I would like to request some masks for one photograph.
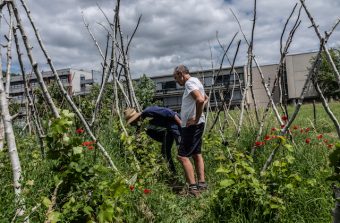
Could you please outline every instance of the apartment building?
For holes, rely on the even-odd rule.
[[[205,88],[206,94],[210,96],[210,102],[212,107],[215,108],[221,106],[223,102],[227,106],[230,104],[231,107],[238,106],[241,102],[242,98],[241,89],[244,88],[244,70],[243,66],[239,66],[234,68],[234,72],[232,72],[231,68],[213,69],[198,71],[190,71],[191,76],[196,77],[201,80]],[[151,77],[151,79],[155,82],[156,86],[155,100],[160,101],[163,106],[171,108],[178,111],[181,106],[182,95],[184,90],[184,87],[177,84],[174,79],[172,74],[167,75]]]
[[[82,95],[90,92],[91,86],[94,82],[94,71],[89,71],[81,70],[70,68],[62,69],[57,70],[60,79],[68,93],[72,95]],[[23,104],[26,102],[26,97],[24,93],[24,83],[22,75],[21,75],[11,77],[10,92],[10,96],[13,102]],[[34,89],[39,87],[39,84],[37,78],[34,73],[32,74],[27,74],[28,83],[31,89],[35,90]],[[42,75],[44,80],[47,85],[52,83],[55,79],[52,71],[42,71]]]
[[[234,68],[236,72],[232,72],[230,67],[220,69],[213,69],[198,71],[190,71],[191,76],[199,78],[205,87],[206,94],[210,96],[210,103],[213,109],[221,106],[223,101],[225,105],[233,107],[240,106],[242,98],[243,91],[245,87],[247,75],[247,70],[245,66],[239,66]],[[284,70],[284,85],[287,90],[287,95],[283,95],[288,102],[293,102],[300,97],[304,82],[306,79],[311,65],[310,60],[317,54],[314,52],[291,54],[286,56],[286,66]],[[266,85],[270,91],[274,88],[273,99],[275,103],[278,103],[280,98],[278,83],[274,85],[274,81],[279,69],[279,64],[270,64],[253,68],[253,82],[252,86],[256,103],[260,107],[265,107],[269,101],[268,97],[262,82],[261,73],[262,73]],[[171,108],[177,111],[181,108],[181,99],[184,89],[183,87],[178,85],[173,78],[172,74],[156,76],[150,78],[156,83],[156,90],[155,99],[161,102],[162,106]],[[316,97],[317,95],[311,84],[305,98],[308,100]],[[247,105],[251,107],[254,105],[250,89],[249,89],[246,96]]]

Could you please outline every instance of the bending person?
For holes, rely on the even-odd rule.
[[[127,123],[132,125],[136,125],[140,119],[150,118],[149,124],[146,132],[148,136],[157,141],[162,143],[161,150],[162,155],[167,162],[170,170],[173,174],[177,174],[176,173],[175,165],[172,158],[171,150],[174,140],[178,146],[179,145],[180,137],[181,121],[177,113],[172,110],[168,108],[155,106],[150,106],[145,109],[140,113],[136,112],[133,108],[126,109],[124,113]]]

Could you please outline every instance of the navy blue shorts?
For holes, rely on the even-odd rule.
[[[182,128],[181,139],[180,145],[179,147],[178,156],[185,157],[191,157],[192,155],[201,154],[202,138],[204,127],[204,123],[201,123],[197,125],[190,125],[192,126]]]

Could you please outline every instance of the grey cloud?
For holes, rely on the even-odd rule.
[[[165,0],[123,0],[121,4],[120,16],[124,36],[130,36],[136,24],[138,18],[142,13],[142,21],[131,45],[129,54],[131,71],[135,77],[139,76],[144,73],[151,75],[169,74],[178,63],[185,63],[193,70],[211,68],[211,62],[218,68],[223,52],[216,41],[216,31],[219,31],[219,38],[223,45],[228,44],[234,34],[238,29],[238,25],[228,9],[232,8],[237,15],[247,38],[250,38],[252,22],[253,3],[248,0],[234,0],[230,1],[216,0],[205,1],[201,0],[175,0],[171,1]],[[102,49],[105,45],[106,31],[96,23],[107,24],[104,17],[96,5],[96,1],[112,20],[114,1],[110,0],[60,0],[56,1],[36,0],[29,0],[29,5],[46,47],[55,63],[59,68],[70,67],[101,70],[101,58],[82,21],[81,12],[83,12]],[[279,56],[279,41],[283,26],[292,8],[297,1],[289,0],[282,2],[275,0],[258,1],[257,21],[255,31],[255,44],[254,51],[259,63],[277,63]],[[317,0],[305,2],[313,15],[322,32],[330,29],[339,16],[340,2],[336,0]],[[302,10],[302,22],[295,36],[289,52],[295,52],[313,50],[318,48],[318,40],[313,30],[309,28],[310,23]],[[246,60],[247,47],[240,32],[228,54],[232,60],[236,47],[237,40],[241,39],[242,43],[238,57],[237,64],[242,65]],[[340,33],[338,28],[334,33],[328,46],[339,46]],[[35,50],[38,48],[31,29],[27,29]],[[45,63],[40,52],[36,54],[41,64]],[[23,13],[22,18],[27,27],[29,24]],[[212,61],[210,57],[210,46],[212,51]],[[228,66],[229,64],[226,60],[223,65]]]

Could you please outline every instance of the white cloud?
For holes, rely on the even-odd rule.
[[[238,26],[229,9],[231,8],[237,15],[248,39],[251,32],[253,12],[253,1],[245,0],[234,0],[230,1],[216,0],[183,0],[157,0],[141,0],[137,1],[125,0],[121,3],[120,17],[124,35],[130,36],[136,24],[138,18],[142,13],[142,21],[130,47],[130,68],[134,76],[138,77],[144,73],[150,75],[159,75],[171,73],[174,67],[180,63],[184,63],[193,70],[211,68],[210,47],[212,51],[212,58],[216,68],[218,67],[223,53],[216,40],[216,34],[218,30],[220,42],[224,45],[228,44],[232,37],[238,30]],[[35,0],[28,3],[46,47],[52,59],[58,68],[71,67],[100,70],[101,64],[101,59],[97,49],[83,24],[81,13],[83,12],[103,50],[105,49],[106,31],[98,23],[108,26],[104,16],[94,1],[86,0],[61,0],[55,1]],[[255,44],[254,51],[260,64],[274,63],[278,62],[280,37],[284,24],[294,5],[299,1],[289,0],[285,1],[269,0],[257,1],[257,21],[255,31]],[[339,16],[340,4],[339,0],[310,0],[305,3],[312,14],[322,33],[329,30]],[[314,50],[318,49],[318,39],[313,29],[309,28],[310,22],[302,9],[302,22],[295,36],[289,52],[293,53]],[[247,47],[240,32],[228,54],[232,58],[236,48],[237,41],[241,38],[242,42],[237,63],[241,64],[245,62]],[[111,20],[113,13],[114,1],[108,0],[99,0],[98,3]],[[45,64],[41,54],[37,52],[38,48],[31,29],[27,29],[38,61],[44,68]],[[340,46],[340,32],[338,28],[330,39],[329,46]],[[26,26],[30,25],[23,13],[22,18]],[[294,22],[295,15],[290,22]]]

